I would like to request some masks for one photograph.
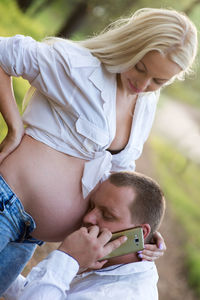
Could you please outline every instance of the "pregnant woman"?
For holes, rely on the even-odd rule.
[[[97,36],[81,42],[76,42],[60,39],[53,39],[40,43],[31,38],[18,35],[10,38],[0,38],[0,110],[8,127],[8,133],[1,146],[0,169],[0,294],[5,290],[21,271],[31,256],[37,244],[42,244],[42,241],[60,241],[80,225],[80,220],[87,209],[87,195],[104,176],[110,172],[125,170],[134,170],[136,159],[141,155],[144,142],[148,137],[152,124],[161,87],[165,86],[177,78],[181,79],[190,69],[196,55],[197,47],[197,29],[187,17],[173,10],[153,9],[143,9],[138,11],[130,18],[117,21],[108,30]],[[16,106],[11,86],[11,76],[21,76],[31,83],[30,99],[22,120]],[[157,250],[156,246],[149,245],[149,250]]]

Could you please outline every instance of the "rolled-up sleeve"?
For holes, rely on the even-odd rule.
[[[22,76],[25,80],[26,78],[29,82],[33,81],[38,74],[39,70],[37,62],[37,42],[30,37],[26,37],[21,35],[17,35],[13,37],[0,37],[0,65],[8,75],[17,77]]]
[[[0,37],[0,65],[8,75],[17,77],[21,76],[42,93],[59,104],[61,103],[65,105],[73,91],[69,89],[69,82],[71,82],[71,77],[67,50],[70,50],[70,43],[65,43],[63,47],[61,47],[61,53],[56,47],[54,43],[51,44],[43,42],[38,42],[30,37],[21,35],[17,35],[13,37]],[[73,90],[75,85],[71,84]]]

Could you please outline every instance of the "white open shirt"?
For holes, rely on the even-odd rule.
[[[4,295],[6,300],[95,300],[114,300],[118,299],[129,300],[158,300],[157,284],[158,278],[157,270],[155,264],[152,262],[139,262],[122,265],[111,266],[101,270],[88,272],[81,275],[76,275],[79,268],[78,264],[74,259],[63,252],[55,250],[48,257],[33,268],[26,279],[20,275],[7,290]]]
[[[92,55],[88,50],[75,43],[65,40],[58,40],[52,45],[35,41],[30,37],[19,35],[9,38],[0,38],[0,65],[10,76],[21,76],[29,81],[36,90],[29,103],[23,117],[24,122],[27,126],[26,130],[27,134],[57,150],[73,156],[88,160],[85,165],[82,183],[84,198],[101,179],[112,171],[135,170],[135,161],[141,155],[144,143],[148,137],[153,123],[159,92],[141,93],[137,99],[129,141],[125,148],[118,154],[112,155],[106,150],[114,139],[116,130],[116,74],[109,73],[97,58]]]

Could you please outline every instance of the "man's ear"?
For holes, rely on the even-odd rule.
[[[151,228],[149,224],[141,224],[143,225],[139,225],[142,227],[143,231],[144,240],[148,237],[151,231]]]

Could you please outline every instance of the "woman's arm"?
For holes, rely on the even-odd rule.
[[[4,158],[12,152],[20,143],[24,133],[24,129],[23,125],[16,103],[13,91],[12,84],[11,76],[19,77],[20,76],[27,80],[31,83],[38,75],[40,72],[40,65],[37,59],[38,52],[43,51],[43,48],[45,48],[44,52],[49,54],[51,51],[48,46],[43,43],[39,43],[34,40],[30,37],[20,36],[22,35],[17,35],[13,37],[0,37],[0,111],[6,123],[8,128],[8,132],[4,140],[0,145],[0,164],[4,159]]]
[[[7,125],[8,129],[7,135],[3,141],[0,145],[0,163],[2,162],[4,158],[16,148],[19,144],[20,143],[24,133],[24,129],[22,121],[18,110],[13,91],[11,78],[0,66],[0,111]]]

